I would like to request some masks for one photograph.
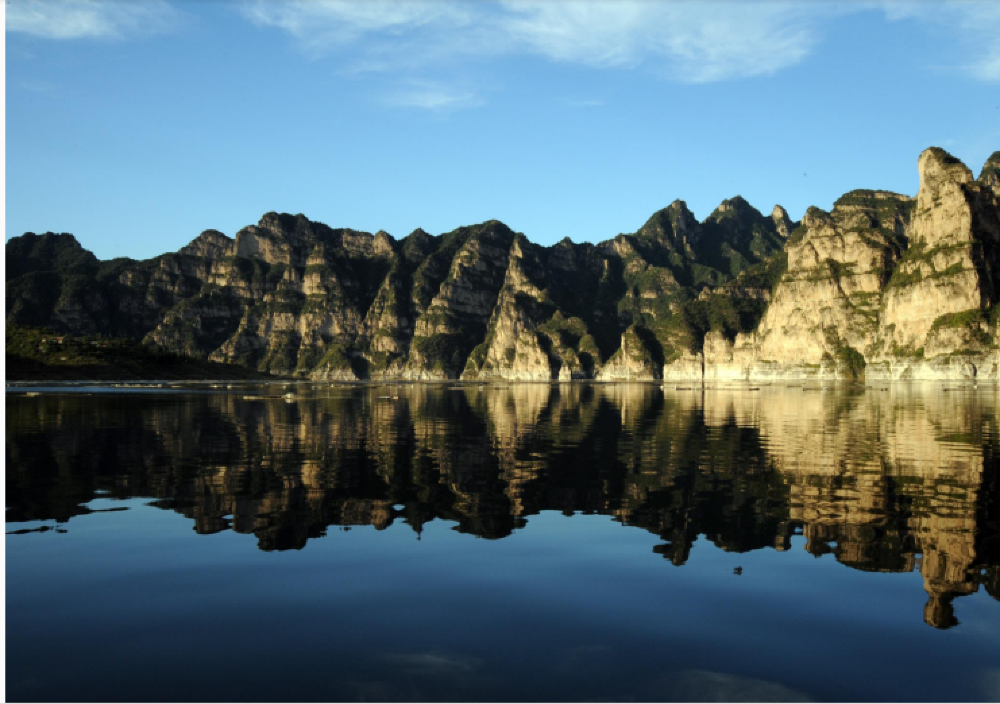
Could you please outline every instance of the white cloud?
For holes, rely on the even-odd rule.
[[[398,107],[417,108],[442,113],[463,109],[478,107],[484,104],[483,99],[473,91],[458,89],[440,83],[429,81],[411,81],[406,85],[388,93],[384,97],[384,102],[391,106]]]
[[[1000,82],[1000,47],[992,47],[989,51],[985,52],[985,56],[967,67],[972,74],[982,80],[992,82]]]
[[[303,49],[316,54],[351,47],[350,72],[406,70],[481,56],[538,54],[552,61],[596,67],[625,69],[643,67],[657,75],[680,82],[701,83],[768,75],[802,62],[821,41],[824,24],[830,17],[881,11],[889,21],[917,21],[963,45],[966,58],[947,69],[963,71],[979,80],[1000,81],[1000,3],[970,0],[855,2],[696,2],[692,0],[500,0],[496,2],[461,2],[457,0],[370,0],[361,3],[348,0],[256,0],[242,9],[257,25],[281,28],[297,39]]]
[[[558,2],[547,0],[512,0],[505,2],[482,2],[373,0],[363,3],[328,0],[278,2],[259,0],[243,7],[244,14],[258,25],[281,28],[297,39],[303,49],[316,53],[351,47],[358,55],[351,58],[361,70],[407,68],[464,57],[528,54],[540,55],[554,61],[601,67],[629,68],[644,65],[677,81],[704,82],[772,73],[803,59],[817,39],[813,20],[827,12],[802,3],[758,3],[621,0],[578,0]]]
[[[471,8],[452,2],[438,2],[422,0],[369,0],[363,3],[352,0],[290,0],[285,2],[257,0],[243,6],[243,13],[257,25],[278,27],[290,33],[307,49],[321,51],[351,44],[365,37],[381,34],[398,38],[410,33],[440,27],[454,28],[467,24],[472,18]]]
[[[695,2],[691,0],[502,0],[491,2],[464,2],[460,0],[248,0],[240,4],[240,12],[258,26],[278,28],[292,36],[304,52],[316,55],[339,50],[351,51],[341,70],[353,73],[413,71],[432,65],[455,65],[457,59],[510,55],[536,55],[557,62],[602,68],[644,68],[654,74],[680,82],[701,83],[768,75],[802,62],[821,40],[824,22],[833,15],[881,11],[887,20],[917,22],[961,46],[955,53],[955,64],[942,68],[959,71],[983,81],[1000,82],[1000,3],[971,0],[819,3],[815,2]],[[6,5],[6,30],[52,39],[115,38],[166,31],[175,25],[179,14],[166,0],[13,0]]]
[[[554,60],[600,67],[633,67],[644,63],[674,80],[698,83],[769,74],[801,61],[818,39],[813,27],[818,12],[800,3],[690,2],[683,0],[671,2],[647,2],[640,0],[549,2],[542,0],[511,0],[503,4],[511,13],[502,23],[510,37],[529,50]]]
[[[965,67],[971,75],[981,80],[992,82],[1000,82],[1000,5],[988,3],[953,2],[950,9],[957,15],[957,23],[959,34],[963,36],[963,42],[971,46],[975,59]]]
[[[6,31],[22,33],[50,39],[119,38],[136,34],[147,34],[165,31],[174,25],[177,16],[172,7],[162,0],[145,0],[130,2],[122,0],[14,0],[6,5]]]
[[[600,66],[633,66],[639,63],[646,46],[636,45],[636,39],[643,45],[643,16],[657,9],[653,4],[630,2],[546,2],[523,0],[502,3],[510,14],[501,21],[501,26],[515,42],[532,51],[545,55],[554,60]]]

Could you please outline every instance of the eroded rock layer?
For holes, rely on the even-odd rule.
[[[959,160],[934,147],[919,157],[920,187],[916,197],[863,189],[841,196],[829,213],[812,207],[798,224],[778,205],[766,217],[739,196],[726,200],[700,223],[681,200],[654,214],[639,230],[595,245],[568,240],[543,248],[495,220],[434,236],[418,229],[404,238],[332,228],[299,215],[270,213],[232,238],[208,229],[179,251],[144,261],[99,261],[70,235],[26,235],[7,241],[7,324],[47,327],[58,332],[133,338],[159,349],[275,374],[335,381],[365,379],[650,380],[756,380],[772,378],[1000,378],[996,310],[1000,270],[1000,152],[989,159],[977,180]]]

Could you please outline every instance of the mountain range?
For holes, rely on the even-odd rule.
[[[129,338],[153,349],[272,374],[326,380],[386,379],[631,380],[748,380],[813,378],[924,379],[957,378],[1000,379],[1000,151],[992,154],[978,177],[946,151],[932,147],[919,156],[920,187],[915,197],[877,190],[854,190],[839,198],[830,212],[811,207],[797,223],[778,205],[766,216],[738,196],[724,201],[701,223],[680,200],[653,214],[638,231],[595,244],[564,241],[543,248],[495,219],[435,236],[418,229],[403,238],[329,227],[300,215],[269,213],[232,237],[207,229],[179,251],[144,260],[99,260],[70,234],[24,234],[6,243],[6,325],[46,328],[60,334]]]

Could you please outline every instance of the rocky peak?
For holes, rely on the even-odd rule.
[[[963,163],[940,148],[932,147],[921,153],[918,163],[920,183],[912,226],[912,240],[931,247],[970,241],[976,237],[973,232],[974,201],[979,190],[973,179],[971,171]]]
[[[865,189],[856,189],[845,194],[835,201],[835,207],[847,207],[851,206],[860,207],[868,207],[877,206],[882,203],[909,202],[914,199],[909,196],[889,191]]]
[[[787,239],[795,228],[795,224],[790,218],[786,210],[780,205],[775,205],[771,214],[771,218],[779,235],[783,238]]]
[[[6,278],[9,279],[22,274],[34,271],[48,271],[89,270],[96,269],[99,260],[88,250],[84,249],[72,234],[47,232],[41,235],[29,232],[19,237],[14,237],[6,243]]]
[[[954,191],[962,185],[970,183],[974,180],[971,170],[962,162],[942,149],[935,147],[930,147],[920,155],[918,162],[918,171],[920,179],[920,187],[918,193],[918,206],[920,210],[931,207],[934,201]]]
[[[696,244],[695,250],[699,263],[710,266],[731,277],[736,277],[745,267],[761,262],[784,246],[784,237],[779,234],[772,219],[764,216],[741,196],[737,195],[722,202],[702,223],[700,239]]]
[[[481,227],[485,233],[496,236],[514,236],[516,233],[511,228],[501,221],[496,219],[492,219],[482,223]]]
[[[388,233],[383,230],[379,230],[374,236],[373,245],[373,250],[376,255],[385,256],[391,255],[394,251],[395,239]]]
[[[338,255],[357,258],[378,257],[384,258],[393,255],[395,239],[383,231],[381,231],[375,235],[350,229],[326,230],[325,225],[321,233],[333,243]],[[313,241],[313,236],[311,232],[302,239],[306,242]]]
[[[761,216],[761,214],[740,195],[737,195],[732,198],[723,200],[708,218],[713,220],[719,221],[727,217]]]
[[[693,219],[693,215],[690,210],[685,201],[680,199],[676,199],[670,203],[666,210],[677,213],[678,215],[685,214],[690,215]]]
[[[830,223],[831,220],[830,213],[815,206],[810,206],[803,217],[802,225],[809,229],[819,228]]]
[[[234,241],[219,231],[213,229],[209,229],[204,231],[190,243],[179,250],[179,254],[211,258],[219,258],[228,255]]]
[[[688,207],[685,201],[677,199],[668,206],[667,211],[677,233],[681,235],[696,234],[698,222]]]
[[[294,245],[303,240],[310,240],[314,239],[313,223],[302,214],[292,215],[285,213],[268,212],[259,220],[258,229],[272,234]]]
[[[412,262],[416,262],[421,260],[429,254],[433,247],[435,238],[421,228],[417,228],[408,235],[402,241],[402,254],[405,259]]]
[[[760,225],[766,220],[762,214],[741,196],[737,195],[732,198],[724,200],[705,220],[705,225],[717,225],[730,234],[725,237],[731,240],[742,240],[749,237],[754,227]]]
[[[238,257],[263,260],[269,264],[304,265],[309,254],[321,239],[329,239],[332,233],[330,229],[321,223],[314,223],[301,214],[293,215],[285,213],[268,212],[263,215],[257,226],[248,226],[237,232],[231,253]]]
[[[674,201],[667,207],[658,211],[652,215],[637,233],[641,237],[679,244],[682,248],[685,241],[690,242],[697,238],[699,224],[684,201],[678,199]]]
[[[294,221],[291,215],[285,214],[280,214],[274,211],[269,211],[262,216],[259,221],[257,227],[261,230],[267,231],[276,234],[283,234],[286,230],[290,230],[294,228]]]
[[[431,245],[435,238],[431,235],[421,228],[417,228],[403,239],[404,247],[410,248],[414,248],[422,250]]]
[[[881,227],[902,234],[911,215],[913,198],[909,196],[888,191],[864,189],[858,189],[847,193],[835,201],[832,217],[846,227]]]
[[[998,196],[1000,196],[1000,150],[993,153],[985,163],[977,180],[982,185],[991,190]]]

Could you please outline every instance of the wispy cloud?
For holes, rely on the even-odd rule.
[[[165,31],[173,27],[178,16],[174,8],[162,0],[147,0],[132,2],[121,0],[14,0],[6,4],[6,31],[27,34],[50,39],[115,39],[138,34],[150,34]]]
[[[957,45],[955,64],[944,68],[962,72],[981,81],[1000,82],[1000,3],[971,0],[820,3],[777,0],[772,2],[605,0],[498,0],[491,2],[464,2],[460,0],[247,0],[239,4],[239,11],[257,26],[276,28],[292,36],[303,52],[317,57],[329,52],[351,51],[341,70],[351,73],[415,71],[479,57],[522,55],[542,56],[550,61],[608,69],[643,69],[676,82],[705,83],[770,75],[804,61],[822,40],[824,27],[830,16],[881,11],[889,21],[917,21]],[[6,5],[6,31],[53,39],[114,39],[161,32],[175,28],[180,14],[167,0],[13,0]],[[455,96],[452,105],[464,102]]]
[[[452,29],[468,25],[474,16],[473,7],[453,2],[418,0],[369,0],[365,2],[350,0],[255,0],[242,5],[242,14],[259,26],[277,27],[290,33],[306,51],[320,53],[353,44],[362,39],[392,38],[397,41],[418,32],[445,28]]]
[[[974,77],[989,82],[1000,82],[1000,5],[993,3],[954,2],[949,4],[954,17],[955,28],[964,46],[970,47],[971,61],[963,67]]]
[[[882,5],[886,18],[891,21],[915,21],[930,25],[938,31],[945,33],[962,46],[955,65],[944,68],[962,71],[973,78],[988,82],[1000,82],[1000,3],[970,0],[953,0],[935,3],[912,1],[906,2],[886,2]]]
[[[51,83],[45,81],[25,80],[19,80],[17,83],[18,87],[23,90],[35,93],[48,93],[54,90],[55,86]]]
[[[395,107],[416,108],[441,113],[478,107],[484,104],[484,100],[474,91],[460,89],[440,83],[431,81],[411,81],[406,84],[385,94],[382,99],[385,104]]]
[[[503,5],[510,12],[501,24],[515,44],[556,61],[603,67],[633,67],[645,65],[674,80],[697,83],[769,74],[802,61],[819,38],[814,26],[818,13],[810,6],[798,3],[699,3],[682,0],[660,4],[638,0],[609,2],[580,0],[556,3],[539,0],[510,0]]]
[[[957,0],[934,2],[927,0],[872,2],[717,2],[624,0],[503,0],[492,2],[459,2],[455,0],[371,0],[361,3],[342,0],[258,0],[243,6],[243,13],[258,25],[281,28],[292,35],[304,50],[316,55],[350,46],[354,72],[406,70],[475,56],[536,55],[557,62],[604,68],[631,69],[642,67],[659,76],[678,82],[703,83],[770,75],[804,61],[822,40],[825,25],[832,16],[881,11],[889,21],[913,20],[932,24],[964,46],[974,47],[964,62],[951,68],[985,81],[1000,81],[1000,3]]]
[[[631,68],[643,65],[678,81],[704,82],[767,74],[801,61],[818,38],[813,24],[819,12],[802,3],[699,3],[686,0],[658,3],[635,0],[574,0],[559,2],[544,0],[511,0],[487,3],[481,2],[373,0],[363,3],[328,0],[279,2],[259,0],[243,6],[243,13],[259,26],[277,27],[291,34],[305,51],[318,54],[351,46],[358,51],[354,61],[363,70],[386,70],[451,60],[458,56],[535,54],[555,61],[605,68]]]

